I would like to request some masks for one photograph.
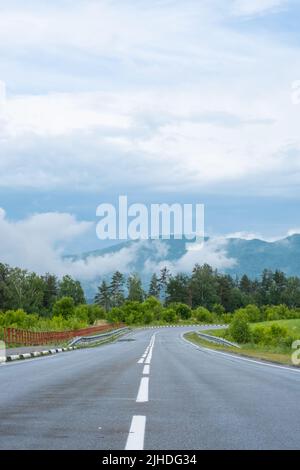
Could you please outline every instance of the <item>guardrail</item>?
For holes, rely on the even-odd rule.
[[[115,336],[119,336],[124,333],[125,333],[131,329],[127,327],[123,327],[125,328],[120,328],[116,330],[109,331],[109,332],[93,336],[79,337],[74,338],[69,344],[69,346],[73,346],[81,344],[95,343],[107,338]]]
[[[197,332],[198,336],[209,341],[213,343],[220,344],[237,347],[237,348],[241,348],[238,344],[231,342],[223,338],[218,337],[210,335],[203,333]]]

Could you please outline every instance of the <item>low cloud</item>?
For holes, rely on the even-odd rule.
[[[0,208],[0,261],[15,266],[34,271],[38,273],[52,272],[60,277],[68,273],[76,278],[88,281],[117,270],[127,273],[134,271],[138,261],[142,273],[154,272],[167,265],[173,273],[181,271],[191,271],[196,263],[202,264],[207,263],[218,269],[225,269],[233,266],[236,261],[227,257],[226,248],[226,241],[223,237],[209,240],[200,251],[190,251],[174,262],[168,261],[168,246],[159,240],[150,241],[146,240],[131,243],[117,251],[98,256],[90,255],[84,259],[65,257],[64,254],[67,244],[75,238],[83,237],[94,228],[94,224],[86,221],[79,221],[72,215],[65,213],[50,213],[36,214],[19,221],[10,221],[7,217],[4,210]]]
[[[162,259],[157,263],[149,261],[145,264],[145,267],[148,272],[159,272],[160,269],[166,266],[173,275],[180,272],[191,272],[195,265],[196,264],[202,265],[206,263],[213,267],[215,269],[222,271],[234,267],[237,262],[234,258],[229,258],[226,249],[228,241],[223,237],[213,237],[204,242],[200,250],[192,250],[188,251],[175,261],[171,261]]]

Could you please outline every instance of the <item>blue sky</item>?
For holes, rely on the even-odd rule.
[[[58,239],[53,235],[50,242],[53,249],[59,244],[65,252],[86,251],[103,246],[94,232],[96,206],[102,202],[114,202],[119,194],[127,194],[131,202],[197,202],[206,204],[206,230],[209,235],[224,235],[239,232],[270,238],[282,236],[300,227],[299,199],[300,155],[300,93],[296,82],[300,79],[300,3],[296,0],[142,0],[0,1],[0,192],[3,222],[7,228],[21,222],[39,232],[36,224],[31,225],[32,217],[44,214],[42,225],[53,223],[52,213],[64,215],[55,221],[59,224],[72,217],[74,236],[57,227]]]

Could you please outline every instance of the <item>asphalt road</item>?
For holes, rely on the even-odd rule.
[[[300,371],[246,360],[192,346],[181,339],[184,328],[166,328],[138,331],[117,342],[96,348],[72,351],[52,356],[23,361],[0,366],[0,449],[141,449],[300,449]]]

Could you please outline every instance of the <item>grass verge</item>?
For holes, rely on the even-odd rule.
[[[191,332],[193,333],[187,333],[184,335],[185,339],[186,339],[197,345],[205,347],[209,349],[218,350],[224,352],[229,352],[241,356],[273,362],[278,364],[291,365],[289,366],[300,367],[294,365],[291,360],[291,355],[293,351],[279,352],[267,350],[267,348],[257,347],[254,345],[244,344],[246,345],[241,345],[241,350],[234,347],[215,344],[205,340],[199,337],[197,333]],[[222,331],[220,330],[213,330],[208,333],[217,336],[216,331]],[[222,336],[220,333],[218,336]]]

